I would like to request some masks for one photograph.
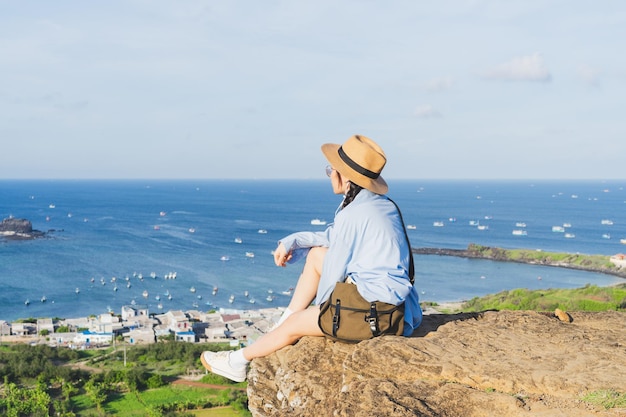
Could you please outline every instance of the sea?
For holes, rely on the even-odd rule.
[[[10,321],[22,318],[72,318],[120,311],[123,305],[147,306],[151,314],[170,310],[255,309],[287,306],[303,264],[295,264],[282,268],[274,265],[272,253],[281,237],[300,230],[322,230],[330,224],[342,197],[333,194],[328,180],[0,180],[0,219],[12,217],[30,219],[34,229],[46,232],[46,237],[32,240],[0,239],[0,319]],[[626,251],[620,240],[626,238],[626,181],[581,181],[389,180],[389,196],[400,206],[413,247],[465,249],[471,243],[491,246],[575,253],[613,255]],[[625,282],[616,276],[559,268],[431,255],[415,255],[416,283],[422,301],[453,302],[511,289],[577,288],[589,284],[604,286]]]

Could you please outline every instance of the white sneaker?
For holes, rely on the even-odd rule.
[[[211,372],[229,379],[236,382],[242,382],[246,380],[247,376],[247,367],[237,368],[232,367],[230,363],[230,351],[219,351],[221,352],[204,351],[201,355],[201,362],[206,369]]]

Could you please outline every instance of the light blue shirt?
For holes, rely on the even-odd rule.
[[[287,250],[292,252],[292,258],[289,263],[295,262],[306,255],[311,247],[321,246],[329,248],[325,257],[315,302],[319,305],[328,299],[336,283],[344,281],[349,275],[357,286],[359,292],[367,301],[380,301],[395,305],[405,302],[405,335],[409,335],[421,324],[422,315],[417,292],[410,282],[408,274],[410,248],[405,236],[401,219],[395,205],[386,197],[363,189],[348,206],[342,209],[340,205],[335,214],[334,222],[323,232],[299,232],[291,234],[280,240]]]

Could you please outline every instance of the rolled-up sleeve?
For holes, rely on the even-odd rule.
[[[332,229],[332,225],[328,226],[325,231],[317,232],[304,231],[293,233],[279,240],[286,248],[287,252],[291,252],[292,258],[287,262],[290,264],[294,263],[303,258],[307,255],[310,248],[315,247],[329,247],[329,239],[328,237]]]

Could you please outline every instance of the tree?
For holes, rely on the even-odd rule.
[[[107,398],[107,393],[106,386],[102,383],[96,382],[91,378],[85,385],[85,389],[87,394],[91,401],[95,404],[97,409],[100,411],[102,410],[102,406]]]

